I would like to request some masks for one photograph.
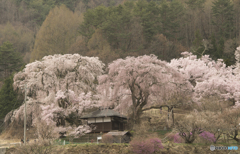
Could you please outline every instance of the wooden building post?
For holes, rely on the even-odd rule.
[[[104,117],[102,117],[102,131],[104,134]]]

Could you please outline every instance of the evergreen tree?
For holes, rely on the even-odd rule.
[[[165,60],[169,60],[177,55],[186,49],[177,42],[180,38],[181,20],[184,15],[184,8],[182,4],[176,1],[165,3],[168,8],[165,15],[163,10],[167,7],[162,6],[162,11],[155,1],[148,2],[145,0],[141,0],[134,3],[131,1],[126,2],[122,5],[109,7],[101,6],[97,7],[94,9],[89,9],[84,15],[84,22],[80,26],[80,33],[85,39],[85,46],[87,46],[89,51],[87,53],[88,56],[94,56],[94,54],[100,57],[109,57],[108,59],[100,59],[105,62],[114,57],[118,57],[133,56],[145,54],[152,54],[154,53]],[[101,56],[109,52],[105,51],[111,51],[111,56]],[[171,38],[171,42],[167,41]]]
[[[19,54],[20,53],[15,52],[13,46],[10,42],[4,42],[0,47],[0,71],[3,77],[4,78],[8,77],[12,72],[17,71],[20,69],[23,63],[22,58]]]
[[[104,33],[104,34],[111,46],[115,49],[119,49],[119,48],[124,51],[126,51],[128,47],[127,46],[127,45],[130,40],[129,41],[130,32],[126,30],[130,24],[131,16],[132,18],[131,12],[129,8],[121,5],[120,5],[116,7],[109,8],[109,14],[107,17],[107,19],[101,27],[100,29],[102,29]]]
[[[13,86],[13,73],[12,75],[8,77],[8,78],[4,80],[4,83],[1,89],[0,90],[0,119],[4,118],[6,114],[12,110],[17,108],[22,104],[23,100],[23,96],[22,94],[18,94],[17,91],[14,91]]]
[[[216,31],[219,36],[217,37],[222,38],[220,37],[227,38],[231,38],[235,36],[234,33],[234,19],[235,21],[234,14],[234,10],[232,2],[229,0],[215,0],[213,3],[212,10],[213,18],[212,22],[215,27],[216,27]]]
[[[102,6],[100,6],[94,9],[88,9],[84,14],[84,20],[82,24],[81,22],[79,33],[85,38],[86,44],[89,41],[97,28],[98,27],[102,24],[104,20],[104,16],[108,15],[108,11],[106,7]]]
[[[201,56],[206,53],[204,53],[207,47],[208,46],[204,45],[204,40],[200,32],[199,31],[198,29],[195,34],[195,38],[192,44],[191,51],[192,52],[198,56],[202,57]]]
[[[211,43],[211,46],[207,52],[206,54],[208,54],[214,59],[216,59],[214,54],[217,53],[218,48],[217,45],[216,39],[214,34],[212,34],[210,38],[211,40],[210,45]]]
[[[160,14],[159,7],[155,2],[151,1],[152,2],[142,1],[138,1],[135,6],[134,9],[135,16],[140,17],[141,21],[141,24],[143,28],[143,34],[146,41],[146,42],[150,43],[155,35],[159,32],[161,28],[160,27]]]
[[[209,46],[207,50],[206,49],[206,54],[210,55],[211,58],[215,60],[219,59],[223,59],[225,64],[228,66],[233,65],[235,62],[235,57],[233,53],[234,51],[235,50],[231,51],[232,48],[233,50],[234,49],[239,45],[235,43],[231,44],[228,45],[232,47],[231,48],[230,50],[229,48],[228,51],[225,51],[225,46],[226,44],[222,36],[219,40],[220,41],[217,41],[214,34],[212,34],[211,37],[210,45]],[[231,42],[226,42],[229,43]],[[235,42],[234,40],[233,42]]]
[[[130,25],[130,21],[132,17],[131,11],[133,6],[133,2],[127,2],[123,5],[121,5],[114,7],[110,7],[100,6],[96,8],[91,10],[89,9],[84,15],[84,21],[80,26],[80,34],[85,37],[86,42],[88,42],[97,29],[101,29],[104,35],[104,36],[108,41],[111,46],[115,49],[121,48],[126,51],[126,42],[129,42],[129,37],[130,33],[128,29],[129,29]]]
[[[191,8],[193,10],[199,9],[202,10],[204,9],[204,3],[207,1],[205,0],[189,0],[185,3],[188,4],[189,8]]]
[[[183,5],[179,2],[178,1],[174,1],[169,3],[167,2],[163,2],[161,5],[160,9],[161,19],[161,23],[162,27],[161,31],[168,39],[173,40],[179,40],[182,38],[177,35],[180,31],[180,26],[185,13]]]
[[[79,0],[55,0],[55,4],[59,6],[63,4],[68,7],[71,11],[74,11],[76,4]]]
[[[16,5],[21,7],[21,3],[22,4],[26,5],[28,9],[31,13],[32,22],[39,24],[37,25],[42,25],[42,24],[47,16],[50,10],[56,6],[61,6],[62,4],[66,6],[66,7],[72,11],[74,11],[76,6],[79,1],[80,0],[14,0]],[[18,10],[17,13],[19,12]],[[21,9],[20,11],[22,11]]]
[[[218,43],[218,48],[216,54],[216,58],[219,59],[224,59],[223,55],[224,51],[224,45],[225,41],[224,41],[223,37],[221,37]]]
[[[93,34],[97,33],[103,36],[108,42],[111,46],[112,49],[118,49],[123,51],[130,50],[131,42],[135,42],[132,38],[133,33],[131,27],[132,29],[133,24],[132,20],[133,16],[132,12],[134,4],[133,2],[127,2],[123,4],[125,5],[114,6],[116,7],[110,7],[100,6],[94,9],[88,10],[87,11],[84,15],[84,21],[80,26],[80,31],[79,31],[82,36],[84,36],[86,43],[88,43],[91,38],[96,35]],[[102,34],[98,33],[101,31]]]

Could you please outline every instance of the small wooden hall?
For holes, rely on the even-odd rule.
[[[81,119],[87,120],[88,125],[89,124],[94,124],[92,125],[96,126],[96,129],[91,132],[92,133],[107,133],[113,130],[124,131],[126,127],[127,119],[127,117],[123,115],[122,115],[116,111],[115,111],[111,109],[100,109],[85,115],[80,118]]]

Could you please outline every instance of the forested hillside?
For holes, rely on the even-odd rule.
[[[40,59],[48,55],[56,54],[77,53],[84,56],[94,56],[98,57],[106,64],[118,58],[124,58],[127,56],[136,56],[153,54],[162,60],[170,61],[171,59],[180,57],[181,52],[188,51],[200,57],[204,54],[209,54],[214,60],[222,58],[227,65],[231,65],[235,63],[234,52],[236,48],[240,43],[240,0],[138,0],[0,0],[0,70],[1,84],[7,84],[12,83],[12,78],[11,74],[20,70],[23,65]],[[3,86],[2,88],[10,88],[11,94],[2,89],[0,93],[1,105],[11,100],[18,98],[22,101],[22,97],[15,95],[11,86]],[[13,103],[7,111],[11,110],[14,105]],[[1,119],[5,116],[1,114]]]

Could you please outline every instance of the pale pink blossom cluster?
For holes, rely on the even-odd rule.
[[[89,133],[93,130],[92,129],[90,126],[86,125],[81,125],[76,128],[73,128],[75,129],[68,134],[71,136],[78,137],[82,136],[87,133]]]
[[[24,94],[24,86],[27,86],[26,92],[28,97],[27,102],[27,114],[28,124],[35,125],[37,117],[39,117],[43,120],[49,125],[56,124],[56,115],[60,116],[65,117],[73,112],[77,112],[80,116],[83,110],[89,108],[96,106],[98,100],[98,96],[92,93],[96,93],[96,89],[97,77],[103,73],[103,69],[104,65],[97,57],[85,57],[78,54],[69,54],[61,55],[51,55],[43,57],[40,61],[37,61],[27,64],[23,70],[15,74],[14,79],[14,89],[18,89]],[[7,116],[5,120],[13,122],[14,121],[23,121],[23,114],[24,104],[20,108],[14,111],[12,116]],[[59,99],[65,104],[67,104],[65,108],[59,106]],[[40,112],[35,112],[37,110]]]
[[[27,111],[29,123],[33,126],[36,122],[36,118],[40,117],[49,124],[56,124],[57,116],[66,117],[73,113],[77,113],[79,117],[85,110],[95,107],[113,107],[121,113],[129,113],[130,108],[135,115],[145,107],[149,107],[157,103],[160,104],[169,103],[168,98],[171,99],[177,94],[183,95],[188,94],[194,102],[200,104],[203,97],[213,95],[217,95],[226,100],[231,99],[235,104],[234,108],[240,107],[240,47],[238,47],[235,53],[237,63],[233,66],[227,67],[221,59],[214,61],[208,55],[204,55],[200,58],[188,52],[184,52],[182,58],[176,59],[172,59],[170,63],[165,62],[160,60],[154,55],[134,57],[127,57],[124,59],[118,59],[109,64],[105,75],[103,70],[104,64],[95,57],[84,57],[77,54],[73,54],[46,56],[42,60],[27,64],[25,68],[14,76],[14,88],[24,92],[24,85],[27,84],[27,93],[28,97],[27,104]],[[67,131],[71,130],[75,135],[83,134],[91,131],[90,127],[85,125],[69,127],[67,125],[64,127],[58,127],[55,131]],[[12,112],[13,116],[6,116],[5,121],[23,121],[23,111],[24,107],[23,105],[18,109]]]
[[[27,64],[23,71],[17,73],[14,77],[14,88],[23,88],[20,90],[24,91],[24,86],[26,83],[28,88],[26,93],[34,95],[32,97],[39,97],[43,98],[49,95],[50,92],[54,91],[54,93],[60,90],[64,91],[70,89],[78,93],[90,91],[94,89],[94,84],[96,80],[97,76],[102,74],[104,65],[101,61],[99,61],[97,57],[84,57],[77,54],[67,54],[63,55],[44,56],[41,61],[37,61]]]
[[[187,80],[183,76],[183,75],[176,70],[167,65],[168,63],[160,60],[154,55],[149,56],[145,55],[144,56],[134,57],[127,57],[124,59],[118,59],[114,61],[108,65],[108,74],[101,75],[98,79],[99,83],[98,90],[102,97],[101,99],[109,106],[113,106],[114,108],[122,113],[126,113],[130,111],[125,109],[134,108],[133,112],[140,111],[143,107],[147,107],[152,105],[157,102],[155,100],[158,99],[157,103],[158,102],[161,102],[161,98],[166,95],[166,91],[170,95],[174,92],[178,84],[182,84],[186,87],[191,88],[191,86]]]
[[[240,73],[236,73],[239,68],[239,64],[238,60],[235,67],[230,66],[228,67],[222,62],[224,61],[220,59],[217,61],[212,60],[207,54],[198,59],[196,56],[186,52],[184,53],[185,57],[177,59],[172,59],[169,65],[174,68],[178,71],[182,73],[186,79],[187,79],[192,83],[193,87],[194,95],[193,100],[200,104],[203,97],[213,95],[217,95],[221,97],[226,100],[230,99],[234,99],[235,105],[239,107],[240,95]],[[237,59],[239,52],[240,47],[238,47],[235,54]]]
[[[41,113],[42,120],[46,121],[48,125],[49,124],[52,123],[56,123],[57,113],[59,116],[59,114],[63,117],[67,117],[71,114],[74,113],[78,113],[79,116],[81,116],[82,112],[87,109],[95,107],[100,107],[100,104],[98,96],[96,95],[93,96],[91,92],[86,93],[88,94],[82,93],[81,92],[78,96],[71,90],[65,92],[59,91],[57,92],[56,97],[56,102],[61,101],[65,104],[65,107],[58,107],[60,106],[56,103],[48,104],[50,105],[41,106],[42,108],[42,115]],[[69,99],[64,99],[67,98]]]

